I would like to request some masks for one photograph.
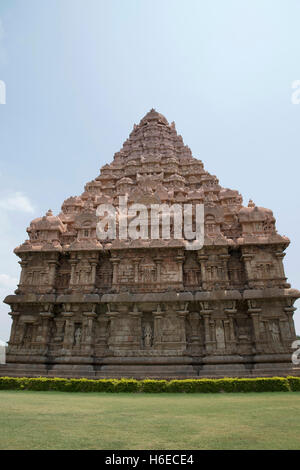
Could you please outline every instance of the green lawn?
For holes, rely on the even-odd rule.
[[[206,394],[123,394],[6,391],[0,391],[0,449],[200,449],[300,449],[300,392],[286,393]]]

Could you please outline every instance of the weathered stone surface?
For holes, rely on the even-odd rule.
[[[152,109],[133,130],[120,152],[115,154],[113,162],[104,166],[99,176],[87,184],[82,196],[69,198],[63,203],[61,213],[55,217],[50,210],[44,217],[33,220],[28,229],[29,239],[16,249],[22,270],[18,290],[4,300],[10,305],[13,322],[7,355],[7,365],[0,367],[0,375],[39,375],[75,377],[176,377],[257,376],[298,374],[298,369],[291,363],[291,344],[296,339],[293,318],[295,300],[300,296],[300,291],[290,288],[284,273],[283,258],[290,240],[276,233],[273,211],[256,206],[251,200],[246,208],[238,192],[220,186],[217,178],[205,171],[202,162],[194,158],[177,133],[174,124],[168,125],[167,119]],[[120,196],[128,195],[128,202],[142,203],[193,204],[203,203],[205,207],[205,244],[199,251],[187,251],[182,240],[130,240],[114,240],[98,241],[96,233],[96,208],[103,203],[118,206]]]

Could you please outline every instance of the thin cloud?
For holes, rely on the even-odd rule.
[[[0,201],[0,209],[7,211],[18,211],[28,213],[32,213],[34,212],[34,208],[31,202],[27,196],[20,192],[15,192],[15,193],[9,196],[1,198]]]
[[[6,274],[0,274],[0,289],[2,289],[13,288],[17,286],[18,280],[17,278]]]

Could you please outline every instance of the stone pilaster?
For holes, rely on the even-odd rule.
[[[50,338],[50,328],[51,320],[52,320],[54,316],[51,310],[49,311],[40,312],[40,316],[42,323],[42,327],[41,336],[39,340],[42,346],[46,349],[47,349]]]
[[[155,349],[159,349],[161,348],[162,340],[162,333],[161,322],[164,314],[161,309],[160,305],[158,305],[157,310],[152,312],[153,313],[154,323],[154,336],[153,345]]]
[[[186,308],[182,309],[184,310],[178,310],[176,311],[178,319],[179,319],[180,339],[180,343],[181,342],[184,349],[186,349],[187,344],[186,343],[186,318],[189,313],[188,309]]]
[[[161,269],[162,259],[160,258],[156,258],[154,259],[156,266],[156,280],[157,284],[160,284],[161,282]]]
[[[283,263],[283,258],[285,257],[285,253],[283,252],[276,252],[275,255],[278,261],[278,273],[279,277],[285,280],[286,280]]]
[[[176,262],[178,267],[178,282],[183,289],[183,268],[184,256],[177,256],[175,259]]]
[[[73,258],[73,259],[70,260],[71,268],[70,284],[70,288],[71,287],[76,284],[76,278],[75,280],[76,272],[76,266],[78,262],[78,260]]]
[[[91,261],[91,283],[93,288],[95,288],[96,279],[96,275],[97,261]]]
[[[86,353],[91,353],[93,348],[94,330],[94,324],[96,317],[97,319],[97,314],[92,310],[93,311],[83,312],[83,316],[85,317],[84,328],[84,336],[83,340],[84,348]]]
[[[135,258],[133,259],[134,271],[134,282],[137,284],[139,281],[139,266],[140,258]]]
[[[287,315],[290,329],[291,335],[292,340],[296,339],[296,334],[294,322],[293,317],[294,312],[296,309],[296,308],[292,306],[287,306],[289,307],[284,307],[284,309],[283,309],[286,314]]]
[[[214,349],[215,345],[215,341],[211,336],[211,330],[210,326],[211,318],[211,314],[213,313],[213,309],[209,308],[209,304],[206,302],[201,302],[200,305],[200,313],[202,316],[204,320],[204,326],[205,344],[205,348],[206,354],[207,354],[211,353]]]
[[[201,270],[202,287],[205,291],[207,288],[207,283],[206,264],[207,259],[208,261],[208,256],[199,252],[198,251],[197,257],[198,255],[198,260],[200,264]]]
[[[21,266],[21,270],[20,279],[19,285],[22,286],[25,284],[26,274],[26,270],[28,265],[28,261],[26,260],[21,260],[23,261],[19,261],[19,265]]]
[[[228,254],[220,254],[219,257],[221,261],[223,276],[224,277],[220,280],[223,281],[225,284],[224,288],[228,287],[229,283],[228,270],[228,260],[230,259],[230,255]]]
[[[251,282],[253,279],[252,264],[252,260],[254,256],[253,254],[245,253],[243,255],[242,253],[241,259],[244,263],[245,268],[246,278],[249,284],[249,287],[251,287]]]
[[[140,349],[142,345],[142,312],[138,310],[138,308],[136,304],[135,303],[133,310],[133,311],[129,312],[130,323],[132,324],[132,338],[131,347],[133,347],[133,349]]]
[[[97,329],[97,333],[95,345],[95,354],[98,356],[102,356],[106,353],[108,345],[109,333],[109,328],[110,319],[108,315],[100,313],[100,314],[95,322],[97,321],[98,328]]]
[[[113,265],[113,275],[112,286],[115,288],[119,287],[118,286],[118,272],[120,259],[118,258],[111,258],[111,261]]]
[[[110,306],[108,303],[108,310],[106,313],[107,317],[110,322],[110,333],[109,337],[107,341],[109,349],[113,351],[116,345],[117,347],[118,345],[118,329],[119,331],[118,324],[120,316],[120,312],[116,310],[112,311]]]
[[[256,301],[254,300],[248,300],[248,313],[251,318],[252,322],[253,334],[253,341],[255,349],[257,352],[261,352],[262,348],[262,342],[260,336],[260,316],[262,312],[262,309],[258,306]]]
[[[57,255],[56,254],[55,259],[53,258],[48,260],[48,284],[51,291],[54,289],[55,285],[56,274],[58,263],[57,259]]]

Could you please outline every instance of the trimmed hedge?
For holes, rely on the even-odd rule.
[[[30,378],[0,377],[0,390],[20,390],[43,391],[84,392],[101,392],[116,393],[129,392],[136,393],[140,392],[149,393],[219,393],[223,392],[227,393],[246,392],[277,392],[300,391],[300,377],[290,377],[284,378],[280,377],[266,378],[234,378],[212,379],[196,379],[170,380],[172,381],[148,379],[144,380],[126,379],[108,379],[94,380],[88,379],[38,378]]]
[[[287,377],[289,384],[291,392],[292,391],[300,391],[300,377]]]

